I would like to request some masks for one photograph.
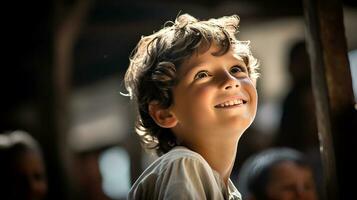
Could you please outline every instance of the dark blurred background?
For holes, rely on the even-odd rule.
[[[241,20],[238,38],[242,40],[250,40],[253,53],[261,62],[260,71],[261,77],[258,81],[259,107],[255,122],[243,136],[240,142],[237,161],[232,176],[233,182],[243,161],[250,155],[265,148],[276,145],[293,147],[306,153],[316,165],[317,173],[320,165],[310,81],[309,62],[303,44],[305,35],[302,0],[285,1],[281,0],[262,1],[258,0],[215,1],[211,0],[138,0],[134,1],[114,0],[52,0],[32,2],[13,2],[3,7],[4,13],[2,26],[4,58],[0,73],[1,102],[0,107],[0,132],[22,129],[27,131],[40,143],[44,153],[49,187],[48,199],[124,199],[131,184],[143,170],[155,157],[141,150],[139,141],[133,130],[135,115],[128,98],[119,93],[125,91],[122,81],[123,74],[128,66],[130,53],[142,35],[148,35],[161,28],[167,20],[173,21],[179,13],[188,13],[200,19],[238,14]],[[357,20],[357,6],[354,0],[344,0],[344,21],[354,87],[356,92],[356,78]]]

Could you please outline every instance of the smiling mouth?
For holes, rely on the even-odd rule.
[[[232,100],[221,103],[215,106],[215,108],[226,108],[239,106],[244,104],[248,102],[247,101],[240,99],[234,99],[236,100]]]

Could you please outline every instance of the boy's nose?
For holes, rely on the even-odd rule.
[[[239,87],[239,82],[237,78],[233,76],[229,73],[225,73],[223,79],[223,88],[226,90],[235,88]]]

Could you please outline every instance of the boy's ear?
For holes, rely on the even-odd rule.
[[[150,115],[153,119],[160,127],[167,128],[172,128],[176,126],[178,121],[174,114],[170,112],[169,108],[162,108],[157,101],[154,101],[149,103],[149,108],[148,106],[149,113]]]

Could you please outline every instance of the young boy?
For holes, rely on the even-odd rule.
[[[128,199],[241,199],[240,194],[229,179],[235,159],[239,139],[243,133],[250,125],[255,117],[257,105],[257,95],[255,87],[257,61],[251,54],[248,42],[237,41],[236,36],[239,20],[237,15],[201,21],[185,13],[177,18],[174,23],[149,36],[142,37],[131,57],[129,67],[125,76],[125,85],[131,97],[135,100],[138,110],[138,118],[136,126],[137,133],[142,137],[142,141],[145,146],[156,150],[160,157],[146,169],[133,185],[128,195]]]

